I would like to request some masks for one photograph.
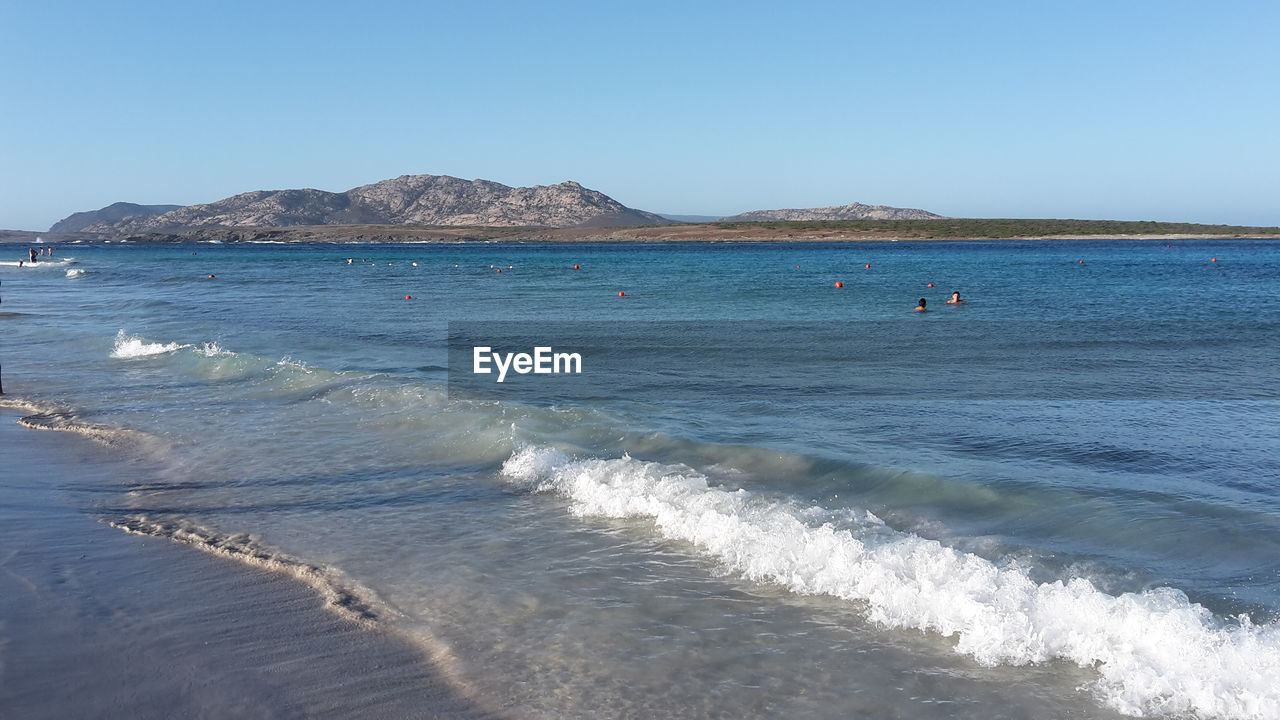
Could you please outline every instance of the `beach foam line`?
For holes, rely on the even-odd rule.
[[[49,411],[51,408],[39,405],[32,401],[19,397],[11,395],[4,395],[0,397],[0,407],[11,408],[27,414],[36,414]]]
[[[144,432],[127,428],[83,421],[74,411],[42,404],[20,398],[6,396],[0,399],[0,407],[7,407],[17,409],[27,414],[17,419],[16,423],[30,429],[69,432],[79,434],[108,447],[155,447],[162,442],[159,438]]]
[[[355,622],[372,625],[390,611],[372,592],[347,578],[337,570],[310,563],[262,545],[247,534],[230,535],[216,532],[185,519],[161,519],[140,515],[129,515],[120,518],[104,520],[111,526],[132,534],[163,538],[195,547],[203,551],[237,560],[246,564],[289,575],[300,580],[317,591],[324,599],[326,608]]]
[[[463,665],[449,645],[421,626],[411,627],[407,633],[393,621],[404,618],[403,614],[368,588],[354,581],[339,570],[303,560],[268,546],[248,534],[225,534],[183,518],[164,519],[143,514],[131,514],[115,518],[103,518],[102,522],[130,534],[159,538],[182,544],[254,567],[294,578],[317,592],[323,600],[325,609],[344,619],[366,628],[397,634],[424,652],[428,660],[455,691],[478,707],[486,708],[490,716],[499,718],[498,709],[490,707],[489,699],[478,692],[463,671]]]
[[[176,342],[162,343],[156,343],[148,342],[141,337],[127,335],[124,329],[119,329],[110,357],[118,359],[133,359],[171,353],[181,349],[193,347],[188,344],[180,344]]]
[[[952,638],[956,649],[986,666],[1019,665],[1064,660],[1095,669],[1100,678],[1092,687],[1104,704],[1132,716],[1182,715],[1255,720],[1280,717],[1280,624],[1253,625],[1247,616],[1220,619],[1176,589],[1162,588],[1115,596],[1099,591],[1086,577],[1039,583],[1014,564],[1002,565],[912,534],[891,529],[869,512],[852,515],[838,526],[817,520],[830,512],[709,485],[706,476],[688,467],[639,461],[628,456],[610,459],[576,459],[552,448],[533,446],[517,449],[501,468],[511,483],[535,492],[552,492],[569,499],[571,512],[578,516],[650,519],[663,537],[684,541],[750,580],[776,584],[802,595],[828,595],[858,603],[869,620],[894,628],[914,628]]]

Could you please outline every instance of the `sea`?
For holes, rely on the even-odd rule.
[[[325,597],[333,611],[408,639],[464,694],[498,713],[524,718],[1280,718],[1280,242],[1238,239],[1097,239],[975,242],[613,243],[464,242],[447,244],[73,243],[24,268],[27,247],[4,246],[0,267],[0,382],[30,428],[77,431],[111,447],[121,466],[112,480],[68,485],[65,500],[122,531],[161,537],[298,577]]]

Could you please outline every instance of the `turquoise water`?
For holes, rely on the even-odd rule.
[[[37,268],[0,265],[0,352],[6,396],[32,403],[36,424],[72,424],[113,442],[129,462],[117,487],[86,489],[82,502],[109,522],[158,535],[212,538],[284,563],[324,569],[322,584],[358,595],[370,618],[419,641],[466,693],[523,717],[725,716],[1098,717],[1124,715],[1264,718],[1280,716],[1280,496],[1280,296],[1280,245],[1257,241],[1098,241],[1014,243],[567,245],[65,245]],[[501,385],[470,372],[469,349],[481,343],[520,352],[542,343],[581,352],[580,374],[513,376]],[[953,289],[968,302],[947,307]]]

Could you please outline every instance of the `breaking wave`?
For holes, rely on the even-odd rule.
[[[519,448],[503,465],[503,474],[515,484],[539,492],[554,492],[568,499],[575,515],[649,519],[664,537],[687,542],[750,580],[778,584],[798,594],[828,595],[858,603],[870,620],[890,627],[914,628],[954,639],[956,650],[987,666],[1016,665],[1062,660],[1097,669],[1096,690],[1108,705],[1129,715],[1168,714],[1258,719],[1280,717],[1280,625],[1253,625],[1247,617],[1219,618],[1177,589],[1161,588],[1115,596],[1099,591],[1088,579],[1079,577],[1039,584],[1015,564],[1004,565],[890,528],[868,511],[834,523],[826,511],[710,485],[705,476],[688,467],[639,461],[628,456],[612,459],[576,459],[548,447]]]
[[[165,354],[193,346],[181,344],[176,342],[162,343],[149,342],[137,336],[129,336],[122,328],[117,334],[110,357],[120,359],[132,359]]]

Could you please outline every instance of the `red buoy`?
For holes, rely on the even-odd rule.
[[[871,267],[870,264],[866,264],[865,267],[867,269],[869,269]]]
[[[625,293],[624,291],[620,291],[618,294],[619,297],[625,297]]]
[[[1216,257],[1211,259],[1211,262],[1217,262],[1217,258]]]
[[[841,281],[837,281],[836,283],[835,281],[835,288],[841,288],[843,287],[843,283]]]
[[[577,264],[576,263],[573,267],[574,270],[578,270],[579,269],[579,265]]]
[[[502,271],[501,269],[497,269],[497,273],[499,273],[499,275]]]
[[[411,295],[406,295],[405,298],[407,300],[411,300],[413,299]]]
[[[928,283],[928,287],[932,288],[935,285],[932,283]]]
[[[215,276],[214,274],[210,274],[209,273],[208,278],[215,278]]]

